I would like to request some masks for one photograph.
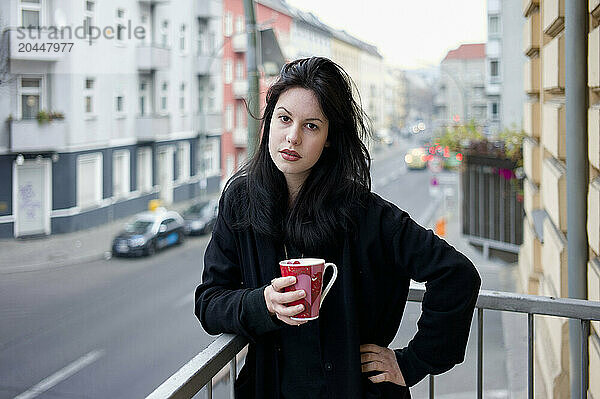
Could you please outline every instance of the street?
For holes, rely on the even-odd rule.
[[[182,246],[168,249],[151,258],[106,260],[75,264],[67,267],[4,275],[0,283],[0,398],[143,398],[210,343],[215,338],[205,333],[193,314],[193,292],[201,277],[203,253],[210,236],[188,238]],[[415,220],[427,226],[431,224],[439,203],[430,196],[430,180],[433,175],[429,170],[409,172],[404,165],[404,152],[415,143],[403,140],[389,149],[374,151],[372,169],[373,191],[408,211]],[[500,398],[508,397],[504,342],[500,312],[490,312],[485,315],[485,397]],[[474,398],[476,374],[476,329],[472,328],[466,362],[436,380],[436,398]],[[480,269],[485,289],[510,290],[512,282],[501,266],[486,265]],[[400,330],[391,348],[405,346],[415,331],[420,305],[408,303]],[[414,398],[426,398],[428,382],[427,378],[411,390]],[[443,172],[441,181],[456,190],[458,178],[455,172]],[[215,391],[217,398],[225,391],[223,383]]]

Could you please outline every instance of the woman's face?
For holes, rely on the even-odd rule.
[[[270,122],[269,149],[270,156],[277,167],[284,175],[290,188],[297,189],[301,186],[320,157],[324,147],[328,146],[328,122],[315,95],[311,90],[295,87],[287,90],[280,95]]]

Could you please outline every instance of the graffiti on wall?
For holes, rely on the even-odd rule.
[[[38,213],[41,209],[41,203],[31,181],[26,183],[19,185],[18,193],[19,197],[19,207],[24,217],[28,220],[34,220],[38,218]]]

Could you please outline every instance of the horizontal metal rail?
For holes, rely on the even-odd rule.
[[[477,364],[477,382],[478,398],[483,396],[483,310],[507,311],[528,314],[528,397],[533,399],[534,347],[533,343],[534,331],[534,315],[543,315],[579,319],[582,326],[582,395],[587,395],[588,374],[588,345],[589,325],[591,320],[600,321],[600,302],[565,298],[557,298],[504,292],[481,290],[476,304],[477,312]],[[235,380],[236,370],[236,355],[249,343],[244,337],[227,334],[223,334],[152,392],[147,398],[152,399],[190,399],[200,391],[202,387],[207,386],[208,398],[212,399],[212,382],[214,376],[229,363],[230,385]],[[408,300],[414,302],[422,302],[425,292],[425,285],[410,285]],[[429,397],[434,398],[434,376],[429,377]],[[233,399],[233,388],[229,387],[230,397]]]
[[[586,320],[600,320],[600,302],[577,299],[565,298],[559,298],[497,291],[481,290],[475,307],[479,308],[493,310],[535,314]],[[421,302],[425,293],[425,288],[421,285],[411,285],[408,296],[409,301]]]
[[[196,395],[207,384],[212,389],[212,378],[228,363],[234,359],[237,353],[242,350],[248,341],[243,337],[229,334],[222,334],[205,349],[197,355],[161,385],[146,398],[151,399],[163,399],[167,398],[178,399],[189,399]]]

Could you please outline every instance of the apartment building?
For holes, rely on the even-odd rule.
[[[523,128],[527,135],[523,145],[525,174],[524,193],[525,214],[523,240],[519,255],[520,284],[524,292],[556,297],[568,297],[567,232],[565,66],[565,0],[524,0],[522,12],[526,19],[523,34],[523,50],[527,58],[524,68],[524,90],[528,97],[523,109]],[[600,87],[600,19],[600,0],[589,0],[588,66],[589,107],[588,114],[589,177],[587,227],[589,249],[587,274],[588,282],[588,299],[598,301],[600,296],[600,99],[597,94]],[[569,332],[567,320],[549,317],[536,318],[535,337],[536,375],[539,379],[536,388],[536,397],[553,398],[566,398],[570,396],[569,379]],[[593,321],[589,339],[589,398],[600,398],[600,326]]]
[[[223,175],[223,184],[246,161],[248,144],[247,121],[248,114],[246,106],[248,87],[246,59],[247,45],[247,40],[243,0],[223,0],[223,72],[224,76],[223,85],[223,99],[224,119],[221,152]],[[255,14],[258,30],[273,29],[278,45],[284,48],[288,46],[291,23],[291,17],[288,10],[283,3],[278,0],[265,0],[256,3]],[[261,104],[263,103],[266,86],[263,74],[259,87]]]
[[[457,49],[449,51],[440,64],[440,83],[438,93],[434,99],[437,126],[447,126],[453,123],[462,123],[466,121],[474,120],[479,126],[485,126],[487,122],[486,68],[486,60],[485,44],[461,44]]]
[[[385,65],[383,104],[383,128],[389,130],[398,130],[404,127],[406,123],[406,119],[408,115],[408,107],[407,96],[408,84],[405,72],[398,68],[389,65]]]
[[[513,128],[518,129],[522,124],[522,111],[525,100],[525,94],[522,89],[523,85],[522,69],[525,62],[525,56],[522,51],[522,31],[525,20],[522,14],[522,8],[520,2],[495,0],[488,0],[487,4],[488,32],[488,39],[486,45],[486,79],[487,113],[488,123],[486,127],[487,133],[493,135],[505,128]]]
[[[385,67],[383,58],[379,53],[376,47],[363,42],[359,41],[358,45],[361,49],[360,56],[360,72],[357,79],[363,108],[369,117],[376,133],[385,128],[384,105],[385,88]]]
[[[487,99],[487,121],[486,132],[491,133],[497,133],[501,128],[501,95],[503,78],[502,69],[504,63],[502,59],[502,45],[504,41],[502,37],[502,22],[506,22],[501,17],[502,7],[506,2],[501,2],[501,0],[487,0],[487,6],[488,28],[488,39],[485,47],[486,57],[486,83],[485,88]]]
[[[323,23],[315,16],[311,13],[307,12],[288,6],[292,14],[292,24],[290,34],[290,42],[288,47],[284,49],[284,53],[290,60],[315,56],[319,56],[332,58],[331,40],[332,34],[328,26]]]
[[[292,7],[282,0],[257,0],[255,9],[258,31],[272,30],[275,37],[275,43],[271,43],[283,57],[281,61],[313,56],[324,56],[330,58],[345,68],[356,84],[356,93],[360,93],[363,106],[374,123],[374,129],[381,129],[384,125],[384,67],[383,58],[378,52],[376,47],[361,41],[346,32],[334,30],[322,22],[312,14]],[[246,76],[246,54],[247,48],[243,4],[242,0],[223,0],[223,30],[224,118],[221,153],[223,176],[222,185],[247,159],[247,111],[245,103],[248,87]],[[280,71],[274,70],[273,66],[262,63],[258,58],[260,78],[259,86],[260,108],[264,107],[265,95],[273,75]],[[264,45],[260,55],[265,56]]]
[[[215,38],[220,37],[221,6],[218,1],[170,0],[8,0],[0,3],[0,13],[3,17],[0,101],[0,177],[0,238],[68,232],[91,227],[147,209],[149,200],[159,198],[166,204],[192,199],[203,193],[218,190],[220,177],[219,158],[222,95],[219,53]]]

